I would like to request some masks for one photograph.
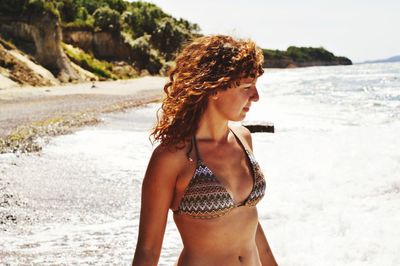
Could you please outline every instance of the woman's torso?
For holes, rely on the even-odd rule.
[[[218,218],[202,220],[183,215],[174,215],[174,220],[180,233],[183,242],[184,248],[181,252],[178,265],[192,266],[199,265],[219,266],[226,265],[242,265],[255,266],[260,264],[257,248],[255,242],[255,238],[258,222],[258,217],[256,208],[250,208],[243,206],[233,210],[228,214]]]
[[[255,241],[255,236],[258,224],[258,218],[257,211],[253,204],[247,203],[250,195],[254,195],[256,180],[258,185],[263,185],[262,196],[265,188],[264,176],[255,176],[260,174],[259,169],[254,169],[254,163],[246,153],[249,149],[246,143],[237,139],[232,133],[230,141],[224,145],[216,147],[206,142],[200,142],[190,156],[194,158],[193,162],[187,164],[176,183],[175,194],[171,209],[175,210],[174,215],[174,220],[181,235],[184,247],[180,256],[178,265],[260,265],[259,258]],[[213,178],[217,178],[219,183],[230,199],[236,205],[229,208],[212,218],[206,216],[199,210],[197,218],[187,214],[180,212],[182,199],[186,196],[189,184],[198,168],[197,158],[200,157],[205,166],[212,171]],[[213,199],[220,195],[212,195]]]

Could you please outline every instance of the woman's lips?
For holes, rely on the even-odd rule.
[[[249,107],[245,107],[242,109],[246,112],[248,112],[250,108]]]

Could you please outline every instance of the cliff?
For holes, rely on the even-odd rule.
[[[130,78],[148,74],[165,74],[181,45],[199,34],[199,26],[183,19],[177,19],[165,13],[156,5],[140,1],[130,2],[123,0],[72,1],[68,0],[19,0],[17,1],[0,1],[0,37],[13,44],[21,51],[33,56],[35,61],[51,71],[58,79],[64,82],[79,81],[92,75],[88,71],[97,76],[89,79],[119,79]]]
[[[17,41],[17,47],[33,55],[33,56],[37,62],[52,72],[60,81],[65,82],[77,81],[82,80],[76,71],[72,67],[71,62],[65,54],[61,47],[62,33],[57,19],[46,14],[40,17],[38,16],[33,16],[26,18],[22,18],[8,17],[4,15],[0,16],[0,32],[5,35]]]
[[[86,51],[92,52],[95,57],[100,59],[112,61],[128,61],[132,62],[131,47],[126,43],[123,40],[119,34],[108,32],[95,32],[92,30],[81,30],[83,29],[72,30],[67,28],[63,30],[63,40],[64,42],[80,48]]]

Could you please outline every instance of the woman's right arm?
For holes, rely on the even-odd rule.
[[[178,156],[165,148],[159,146],[154,151],[152,155],[142,184],[141,207],[139,229],[138,238],[134,258],[132,264],[133,266],[152,265],[157,265],[159,258],[167,220],[169,208],[173,199],[176,179],[181,169],[182,164]]]

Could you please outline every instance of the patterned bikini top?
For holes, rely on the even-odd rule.
[[[197,160],[197,164],[195,172],[187,187],[186,188],[178,209],[173,211],[176,214],[185,214],[197,218],[209,219],[221,216],[226,214],[234,208],[241,206],[254,206],[261,200],[265,193],[266,185],[265,179],[252,153],[245,148],[235,133],[231,130],[239,144],[244,149],[247,158],[251,165],[251,169],[253,180],[253,188],[246,200],[239,204],[235,203],[235,202],[224,186],[213,173],[204,163],[201,159],[198,151],[195,137],[192,138],[192,145],[195,149]]]

